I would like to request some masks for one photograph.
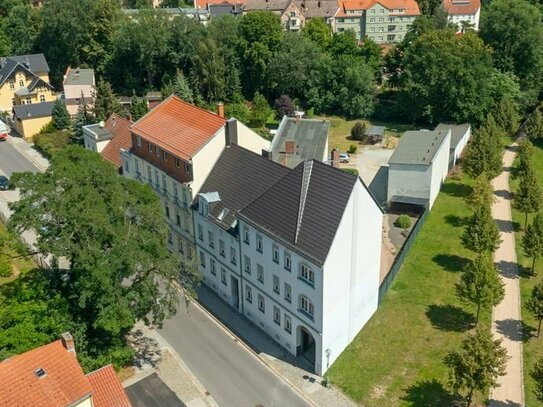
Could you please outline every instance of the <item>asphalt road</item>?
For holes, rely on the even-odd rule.
[[[221,407],[305,407],[309,405],[282,380],[275,375],[241,345],[237,343],[201,310],[195,306],[189,304],[189,313],[182,304],[175,317],[166,322],[160,333],[177,352]]]
[[[34,173],[39,172],[38,168],[24,156],[20,153],[10,144],[6,141],[2,141],[0,144],[0,171],[9,177],[15,172],[20,172],[29,171]]]

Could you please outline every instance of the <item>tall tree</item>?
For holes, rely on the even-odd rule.
[[[256,92],[253,99],[253,107],[251,113],[251,120],[253,124],[257,127],[262,127],[267,121],[270,116],[273,112],[266,99],[264,96],[257,92]]]
[[[489,114],[481,127],[475,131],[471,141],[468,145],[467,149],[462,161],[462,167],[471,177],[477,177],[485,172],[491,179],[497,176],[502,171],[502,157],[503,149],[501,145],[501,137],[503,133],[502,129],[498,126],[492,114]]]
[[[478,323],[481,307],[493,307],[500,303],[503,299],[505,294],[504,289],[504,284],[499,276],[490,254],[484,253],[477,256],[475,260],[468,264],[463,272],[460,280],[456,286],[456,291],[459,298],[463,301],[472,304],[476,306],[476,321]]]
[[[538,322],[537,337],[539,337],[540,332],[541,328],[541,324],[543,320],[543,283],[541,283],[535,286],[534,285],[531,296],[526,303],[526,308],[532,313],[534,317]]]
[[[134,95],[131,100],[131,102],[130,113],[134,122],[138,120],[146,114],[149,110],[147,103],[147,101],[142,97],[138,97]]]
[[[97,82],[96,96],[94,106],[94,115],[98,121],[103,121],[107,119],[111,113],[115,113],[122,114],[123,110],[117,98],[113,93],[110,83],[104,80],[103,80]]]
[[[471,406],[474,393],[477,390],[486,395],[489,389],[498,386],[497,377],[505,375],[506,367],[506,363],[508,358],[506,349],[501,344],[501,340],[494,340],[489,330],[478,328],[475,334],[468,334],[461,344],[460,350],[451,351],[445,356],[444,361],[445,365],[449,368],[449,381],[452,388],[456,393],[464,388],[467,392],[466,398],[467,407]]]
[[[284,116],[291,117],[294,115],[294,106],[291,98],[287,95],[282,95],[277,99],[275,100],[274,105],[274,109],[277,117],[280,121]]]
[[[519,142],[518,153],[518,159],[517,174],[520,175],[526,172],[531,170],[533,167],[533,162],[534,146],[528,139],[524,139]]]
[[[67,110],[65,103],[62,99],[56,99],[53,106],[52,112],[52,116],[53,124],[57,130],[64,130],[70,127],[71,121],[70,115]]]
[[[42,26],[43,20],[40,12],[30,4],[26,3],[17,5],[13,7],[7,16],[1,20],[0,25],[4,27],[5,33],[10,40],[11,54],[18,55],[27,54],[31,53],[34,48],[35,43]]]
[[[530,376],[534,379],[536,385],[536,389],[534,391],[537,399],[543,402],[543,358],[540,358],[535,364],[533,370],[530,372]]]
[[[186,102],[193,103],[194,99],[193,98],[193,93],[186,78],[185,77],[182,71],[178,69],[174,80],[172,84],[172,93]]]
[[[53,157],[50,166],[44,174],[19,173],[12,177],[14,185],[20,189],[21,199],[11,205],[14,213],[9,221],[18,233],[30,229],[40,231],[37,241],[37,250],[52,254],[55,258],[66,257],[71,265],[68,271],[55,270],[53,277],[62,294],[70,303],[71,310],[77,319],[84,321],[90,335],[112,341],[122,339],[137,319],[160,326],[163,320],[175,313],[178,296],[175,283],[179,281],[191,291],[197,281],[193,267],[180,261],[169,252],[165,244],[168,234],[160,202],[148,186],[118,176],[115,169],[100,156],[79,146],[68,146]]]
[[[330,43],[332,35],[329,25],[323,19],[317,18],[313,18],[306,23],[302,29],[302,34],[318,45],[323,50],[327,49]]]
[[[481,25],[480,34],[486,44],[490,45],[494,51],[495,64],[500,70],[514,72],[519,79],[524,92],[529,95],[533,103],[542,88],[540,79],[543,75],[543,43],[537,39],[543,38],[543,25],[540,8],[526,0],[493,0],[481,16]]]
[[[78,112],[72,122],[72,137],[71,142],[74,144],[84,145],[83,126],[90,124],[94,122],[94,117],[91,112],[82,93],[81,97],[82,103],[78,108]]]
[[[524,252],[527,257],[532,258],[531,273],[533,276],[535,269],[535,264],[538,259],[543,256],[543,215],[537,214],[534,218],[532,223],[526,228],[526,231],[522,239],[522,245]]]
[[[519,113],[519,109],[518,104],[513,101],[507,96],[501,99],[494,110],[494,114],[497,125],[501,127],[505,133],[509,136],[514,136],[519,126],[521,117]]]
[[[441,1],[439,0],[418,0],[417,2],[419,6],[420,10],[423,15],[431,15],[434,13],[435,9],[439,7],[441,5]]]
[[[525,215],[525,223],[524,227],[526,230],[528,219],[528,214],[538,212],[541,208],[542,204],[543,194],[541,187],[533,169],[534,168],[528,167],[528,169],[521,174],[518,190],[513,195],[515,207]]]
[[[536,139],[543,138],[543,115],[540,109],[537,107],[527,121],[524,130],[528,137],[532,139]]]
[[[477,177],[474,184],[472,188],[472,192],[466,197],[466,201],[470,206],[475,208],[483,206],[489,207],[493,204],[495,200],[493,190],[491,186],[490,182],[486,173],[483,173]]]
[[[462,242],[464,247],[477,253],[492,253],[498,248],[501,241],[497,224],[492,217],[490,207],[487,205],[483,205],[474,208],[474,213],[470,218],[462,237]]]

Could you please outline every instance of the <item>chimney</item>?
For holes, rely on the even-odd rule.
[[[294,154],[294,149],[295,147],[294,140],[286,140],[285,143],[285,153],[288,154]]]
[[[69,332],[65,332],[61,334],[61,340],[63,345],[66,349],[69,352],[76,353],[75,348],[74,340],[72,336]]]
[[[335,147],[332,151],[331,156],[332,162],[332,166],[336,168],[339,168],[340,156],[339,150],[336,148]]]
[[[225,145],[228,146],[232,144],[238,144],[237,122],[237,120],[235,119],[228,119],[225,125]]]
[[[265,158],[269,158],[267,159],[272,160],[272,151],[267,151],[269,150],[262,149],[262,156]]]
[[[220,103],[217,103],[217,115],[223,118],[224,118],[224,104],[222,102],[218,102]]]

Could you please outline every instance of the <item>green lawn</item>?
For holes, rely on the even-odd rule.
[[[527,406],[534,406],[543,405],[534,396],[535,383],[529,374],[537,360],[543,356],[543,335],[539,338],[534,337],[537,324],[532,315],[523,305],[522,312],[522,316],[525,327],[525,336],[523,352],[524,354],[524,368],[525,400]],[[521,275],[520,281],[521,289],[522,303],[524,304],[531,294],[532,288],[537,284],[541,282],[543,278],[543,260],[539,260],[536,264],[536,276],[529,276],[524,270],[531,266],[531,260],[525,257],[521,245],[524,223],[524,215],[513,209],[513,219],[516,224],[516,248]],[[535,145],[534,165],[538,175],[538,179],[543,183],[543,140],[539,140]],[[510,182],[511,190],[515,191],[518,185],[518,181],[513,175]],[[529,223],[533,217],[533,215],[529,215]]]
[[[474,309],[459,302],[455,295],[454,287],[459,278],[462,265],[474,255],[462,247],[460,240],[465,220],[470,214],[469,208],[463,199],[471,190],[468,179],[461,181],[447,181],[402,267],[394,283],[377,312],[330,369],[331,382],[363,406],[403,406],[438,407],[454,405],[447,385],[448,372],[442,361],[445,354],[458,346],[465,333],[472,327]],[[480,323],[490,326],[490,309],[482,311]]]
[[[11,250],[7,250],[7,255],[12,257],[12,263],[14,270],[14,274],[9,277],[0,277],[0,286],[15,279],[21,274],[25,274],[31,270],[36,268],[36,264],[30,259],[25,257],[19,257],[19,252],[15,249]],[[0,222],[0,238],[8,237],[15,247],[20,246],[21,244],[16,237],[9,233],[5,226]],[[2,252],[4,252],[5,248],[2,248]]]

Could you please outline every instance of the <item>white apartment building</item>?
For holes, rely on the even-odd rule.
[[[481,7],[481,0],[443,0],[443,6],[448,15],[448,22],[456,24],[458,32],[463,32],[463,26],[471,28],[478,32],[479,28],[479,23]]]
[[[232,306],[254,322],[278,343],[294,355],[302,355],[313,363],[316,374],[323,374],[369,319],[377,308],[381,244],[382,212],[359,178],[314,160],[304,161],[291,170],[237,146],[226,147],[203,186],[194,203],[197,252],[204,282]]]

